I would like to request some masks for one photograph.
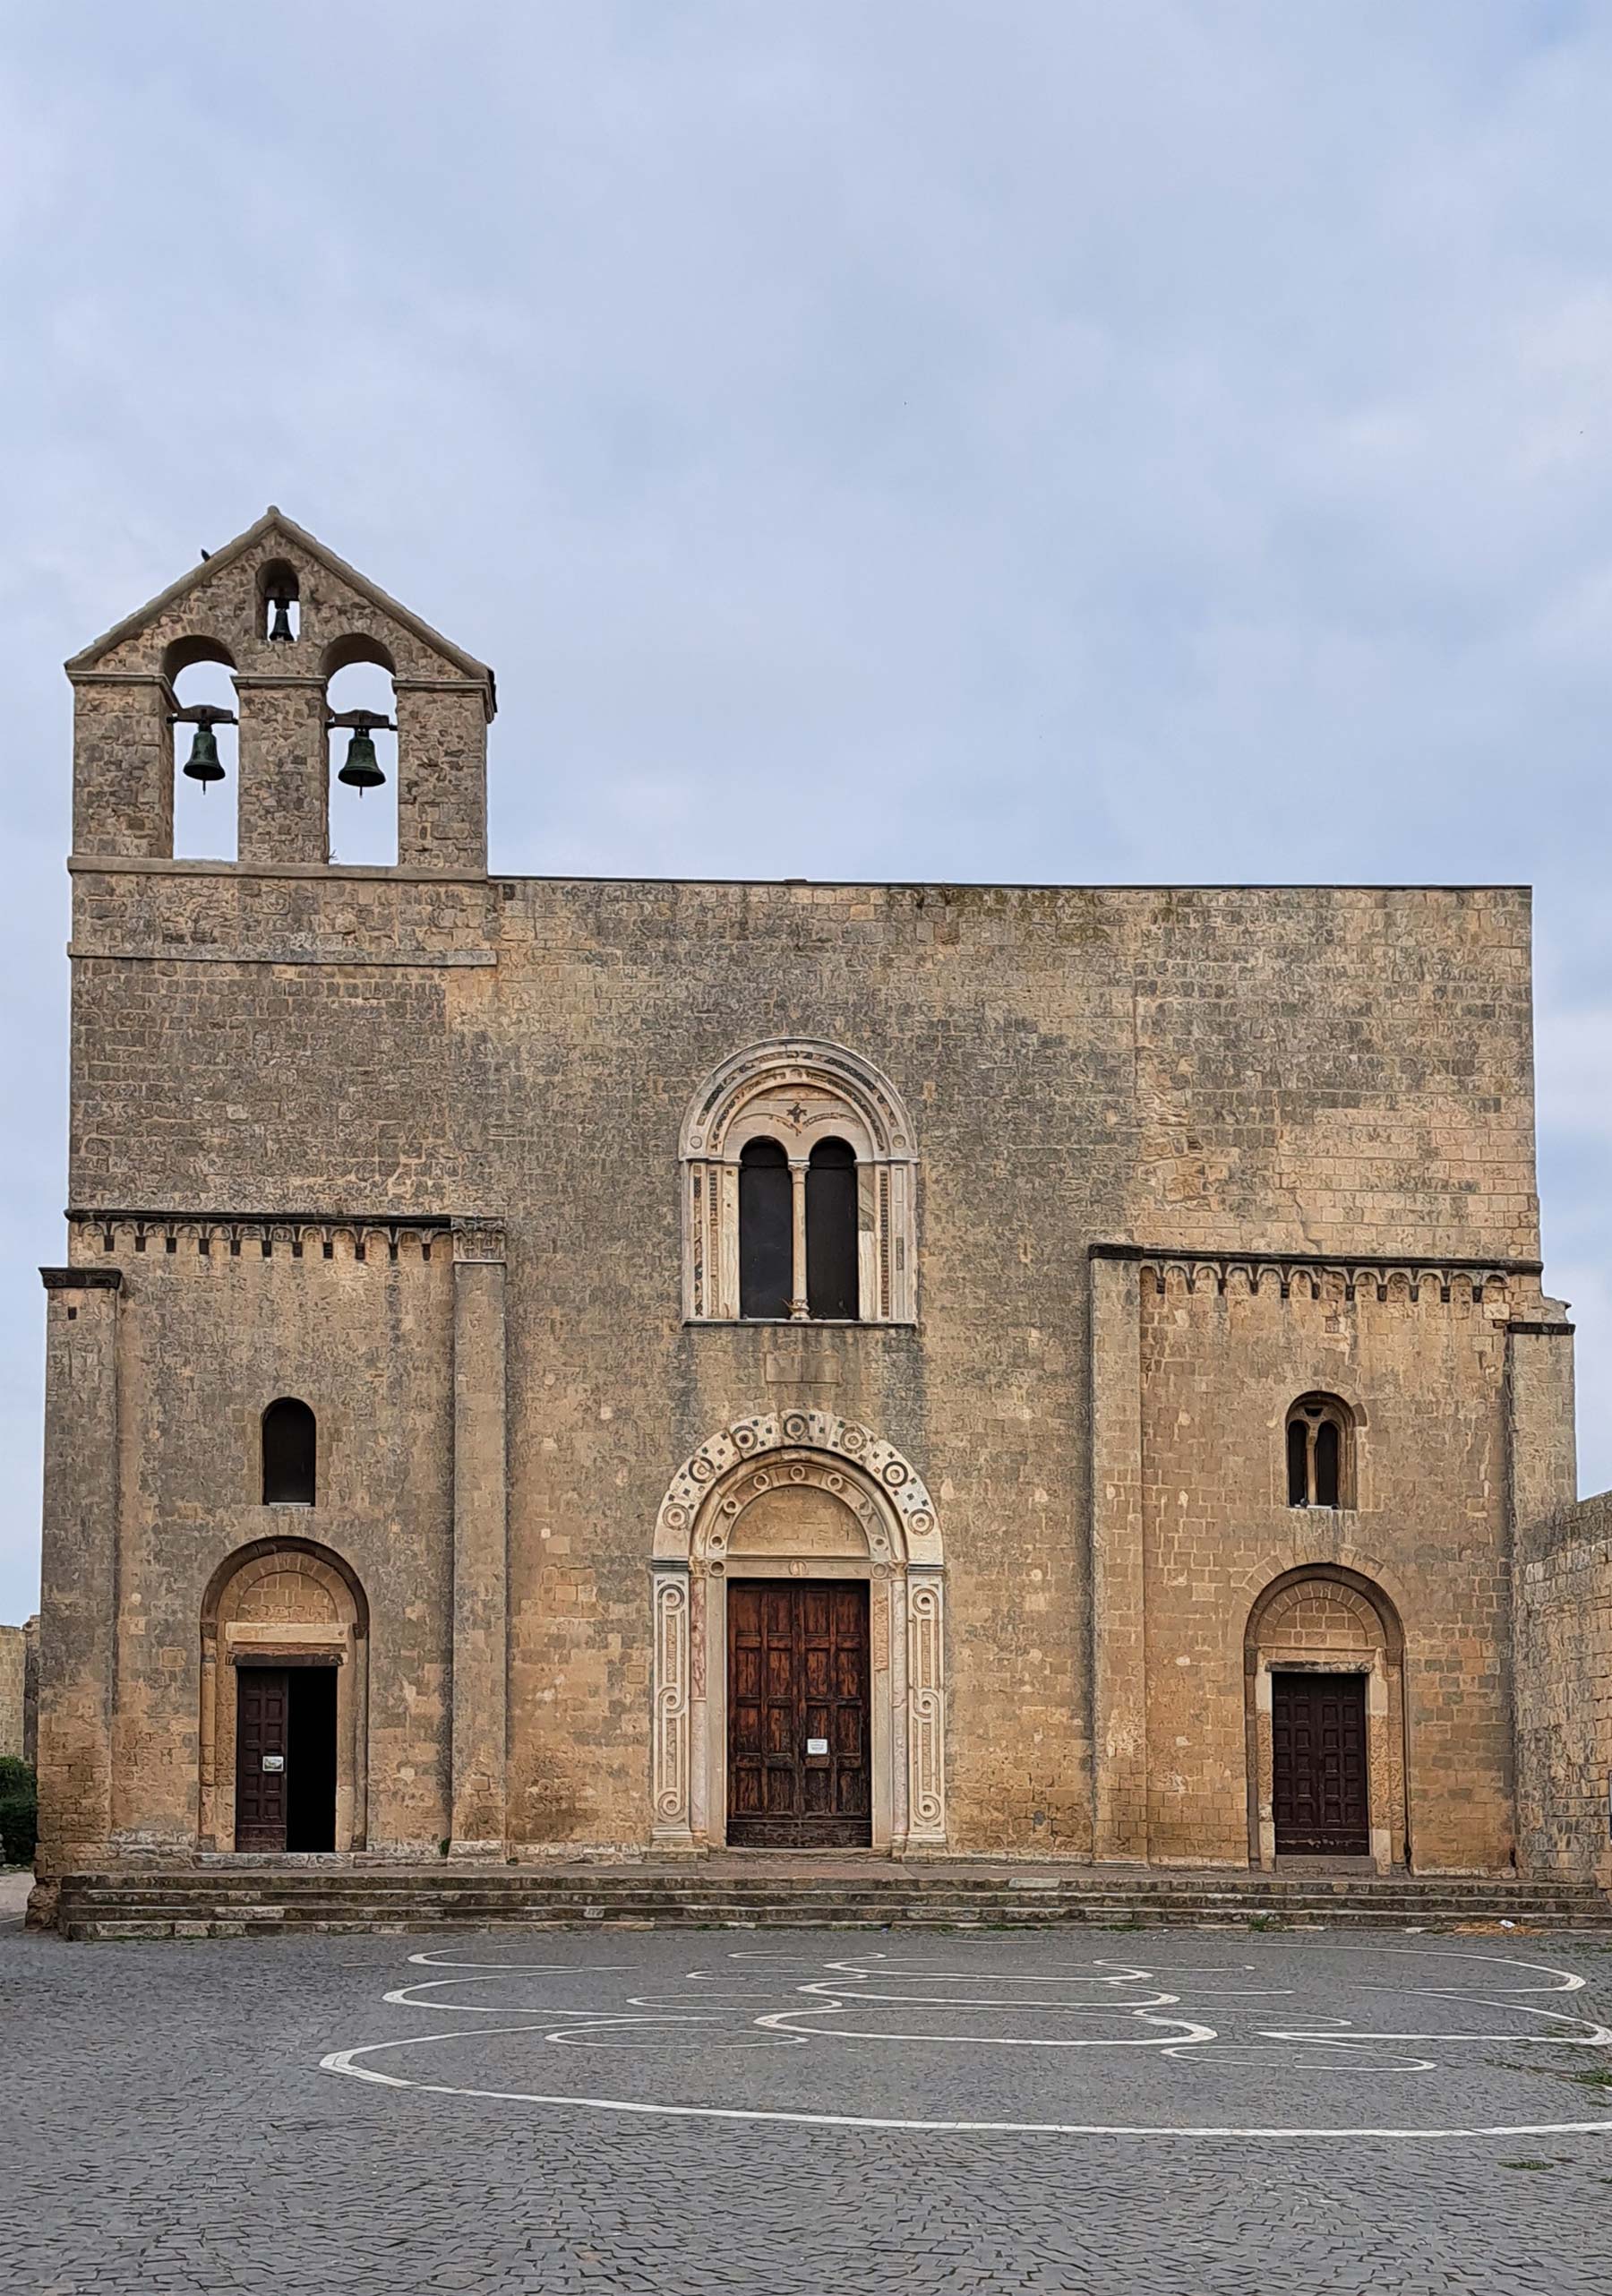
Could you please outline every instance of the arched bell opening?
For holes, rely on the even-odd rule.
[[[398,752],[393,661],[384,645],[364,634],[336,641],[324,653],[330,778],[330,859],[348,864],[394,866],[398,858]]]
[[[300,583],[296,569],[286,560],[271,560],[260,568],[256,580],[259,616],[258,637],[272,644],[296,645],[300,638]]]
[[[238,732],[233,657],[221,642],[205,635],[175,641],[164,656],[163,669],[175,700],[171,715],[174,778],[174,857],[234,862],[237,854]]]

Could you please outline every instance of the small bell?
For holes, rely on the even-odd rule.
[[[196,724],[190,754],[182,770],[185,776],[205,786],[223,780],[225,770],[219,760],[216,735],[210,724],[202,722]]]
[[[289,600],[285,595],[276,594],[269,601],[272,608],[272,618],[268,635],[270,642],[291,642],[295,640],[288,612]]]
[[[378,762],[374,743],[367,727],[360,726],[352,731],[346,761],[339,772],[338,778],[342,784],[357,789],[361,796],[364,790],[381,786],[385,782],[385,776]]]

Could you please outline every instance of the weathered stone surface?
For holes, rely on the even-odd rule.
[[[363,1595],[349,1606],[310,1564],[307,1595],[364,1692],[351,1845],[401,1856],[625,1850],[720,1827],[720,1739],[699,1731],[722,1616],[703,1528],[657,1544],[679,1464],[707,1457],[725,1498],[745,1463],[708,1447],[764,1423],[852,1428],[866,1452],[780,1433],[807,1486],[833,1473],[866,1533],[888,1691],[884,1811],[894,1846],[920,1841],[914,1796],[953,1849],[1240,1864],[1269,1856],[1259,1683],[1283,1648],[1370,1678],[1374,1856],[1445,1870],[1506,1870],[1513,1854],[1513,1538],[1572,1495],[1569,1335],[1540,1289],[1532,1139],[1529,896],[1522,888],[1097,888],[688,883],[486,878],[483,756],[491,675],[279,520],[79,658],[70,1268],[54,1273],[45,1624],[47,1857],[192,1853],[222,1743],[202,1620],[246,1551],[323,1549]],[[872,1079],[860,1181],[862,1285],[884,1320],[835,1326],[736,1321],[725,1153],[697,1121],[729,1088],[803,1136],[832,1121],[833,1062],[801,1069],[801,1045],[837,1047]],[[308,762],[320,677],[356,645],[395,664],[399,689],[399,868],[322,866],[322,782]],[[193,639],[225,650],[244,683],[241,864],[174,864],[162,829],[173,761],[151,734],[158,683]],[[1339,1395],[1355,1415],[1356,1489],[1338,1509],[1287,1505],[1285,1415],[1309,1391]],[[321,1429],[318,1504],[297,1517],[260,1504],[260,1415],[282,1394],[310,1402]],[[259,584],[272,555],[297,571],[303,628],[294,649],[260,637]],[[873,1456],[925,1492],[921,1553]],[[1251,1622],[1284,1578],[1300,1591],[1267,1648]]]

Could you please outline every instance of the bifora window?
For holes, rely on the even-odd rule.
[[[807,1039],[756,1046],[722,1064],[697,1096],[683,1126],[684,1313],[691,1320],[735,1320],[910,1322],[915,1320],[915,1149],[911,1125],[893,1084],[867,1061],[837,1046]]]
[[[1335,1397],[1313,1393],[1292,1405],[1287,1422],[1288,1503],[1292,1507],[1350,1508],[1353,1504],[1353,1417],[1347,1406]]]

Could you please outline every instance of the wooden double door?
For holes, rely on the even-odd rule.
[[[1343,1856],[1367,1854],[1370,1846],[1365,1675],[1319,1672],[1272,1673],[1273,1818],[1277,1853]]]
[[[868,1845],[871,1839],[869,1598],[867,1581],[732,1579],[727,1587],[728,1655],[727,1841],[733,1846],[800,1848]]]
[[[300,1852],[330,1851],[335,1847],[337,1669],[333,1664],[281,1666],[241,1664],[237,1668],[235,1849],[238,1851]]]

